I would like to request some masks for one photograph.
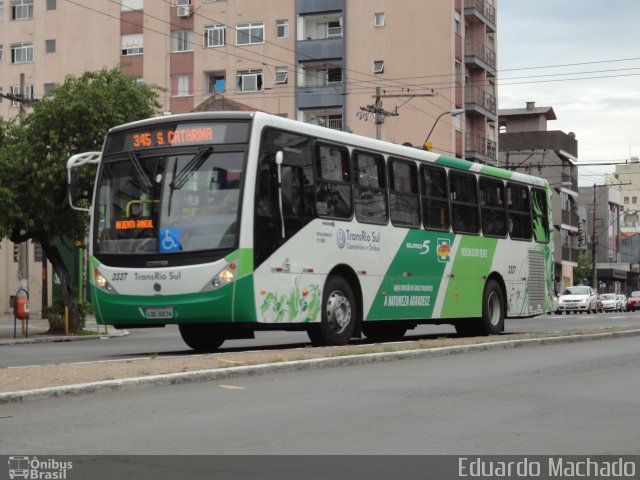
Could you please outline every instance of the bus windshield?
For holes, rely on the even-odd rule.
[[[150,254],[200,251],[236,247],[238,230],[237,226],[243,165],[245,151],[225,151],[223,146],[202,145],[178,152],[170,149],[139,152],[129,152],[127,156],[104,160],[98,182],[95,217],[95,254]]]

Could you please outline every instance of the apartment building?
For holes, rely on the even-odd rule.
[[[161,100],[164,112],[181,113],[222,104],[211,99],[225,99],[259,110],[393,142],[422,146],[428,134],[433,151],[495,165],[497,156],[496,27],[496,0],[401,0],[0,0],[0,94],[40,99],[68,75],[122,64],[123,71],[164,89]],[[5,98],[0,104],[0,115],[8,119],[20,113],[20,102]],[[448,115],[463,110],[463,115]]]
[[[499,109],[499,138],[500,148],[498,166],[546,178],[553,189],[552,203],[553,223],[555,230],[554,258],[556,283],[563,288],[574,284],[573,269],[578,263],[578,227],[580,223],[578,215],[578,143],[574,134],[555,130],[548,130],[547,125],[548,121],[558,119],[551,106],[536,107],[535,102],[527,102],[525,108]]]

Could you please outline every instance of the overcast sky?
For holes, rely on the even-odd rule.
[[[524,107],[527,101],[535,101],[537,106],[552,106],[558,119],[548,123],[548,129],[575,133],[578,141],[578,161],[623,161],[631,156],[640,157],[640,0],[498,0],[498,87],[499,109]],[[579,183],[584,186],[602,182],[602,172],[612,171],[613,167],[599,168],[586,166],[579,169]]]

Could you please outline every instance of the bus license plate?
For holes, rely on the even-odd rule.
[[[164,319],[173,318],[173,307],[165,307],[163,308],[146,308],[146,319]]]

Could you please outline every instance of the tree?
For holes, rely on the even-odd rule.
[[[573,270],[574,284],[582,283],[584,279],[592,275],[592,260],[590,254],[583,251],[578,253],[578,264]]]
[[[67,183],[66,160],[73,154],[88,151],[100,151],[107,130],[116,125],[150,117],[159,112],[158,87],[139,83],[116,68],[84,73],[79,77],[70,76],[53,90],[50,95],[33,104],[33,109],[19,122],[0,122],[0,238],[7,236],[16,244],[30,239],[39,243],[60,279],[64,303],[68,306],[71,330],[78,332],[78,311],[71,276],[54,241],[59,238],[66,243],[85,238],[88,217],[85,213],[72,210],[67,202]],[[83,181],[88,182],[93,180],[86,172]]]

